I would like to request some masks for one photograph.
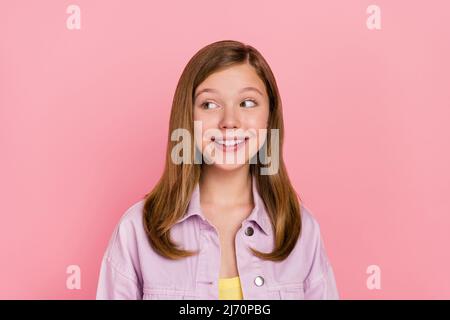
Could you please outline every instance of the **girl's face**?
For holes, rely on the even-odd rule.
[[[233,170],[244,166],[258,151],[266,140],[266,133],[269,117],[269,100],[264,83],[251,65],[246,63],[229,67],[216,72],[207,77],[195,90],[193,115],[195,123],[196,146],[202,153],[206,162],[224,170]]]

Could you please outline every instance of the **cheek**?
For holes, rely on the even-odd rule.
[[[245,124],[242,126],[248,129],[266,129],[267,127],[267,119],[265,118],[250,118],[245,120]]]
[[[260,129],[267,129],[268,127],[268,119],[269,117],[268,112],[261,111],[263,112],[260,112],[256,113],[250,117],[246,117],[245,119],[245,123],[243,123],[243,127],[247,129],[252,129],[256,130],[257,136],[260,137],[258,143],[259,147],[260,146],[264,143],[265,138],[264,131]]]
[[[219,121],[216,116],[203,114],[200,112],[195,112],[194,110],[193,118],[195,122],[197,122],[198,129],[200,130],[200,126],[203,134],[206,130],[213,129],[217,129],[218,127],[218,121]]]
[[[243,116],[243,126],[248,128],[257,129],[266,129],[268,125],[269,114],[269,110],[268,106],[263,106],[265,107],[261,107],[253,112],[247,116]]]
[[[203,150],[203,153],[205,153],[205,150],[210,150],[206,147],[211,144],[211,139],[210,134],[214,134],[214,130],[218,129],[218,121],[215,116],[200,114],[202,113],[195,113],[194,111],[193,117],[196,122],[194,126],[194,133],[195,143],[198,149]]]
[[[194,121],[201,121],[203,124],[203,126],[213,127],[217,127],[221,119],[221,112],[214,112],[203,110],[198,107],[194,107],[193,113],[193,117]]]

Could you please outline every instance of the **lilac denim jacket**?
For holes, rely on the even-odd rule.
[[[171,238],[188,250],[201,250],[198,255],[175,261],[164,258],[155,253],[148,242],[143,226],[142,215],[144,200],[141,200],[130,207],[121,218],[114,231],[102,260],[96,299],[218,299],[218,281],[220,266],[220,250],[218,234],[214,226],[210,224],[201,212],[199,187],[197,183],[186,213],[171,229]],[[252,212],[243,222],[235,237],[235,244],[237,264],[244,300],[277,299],[339,299],[333,271],[326,254],[318,224],[305,206],[301,204],[302,224],[302,232],[294,249],[284,261],[278,262],[262,260],[253,256],[247,245],[265,253],[273,248],[272,238],[273,233],[266,209],[253,181],[252,188],[255,206]]]

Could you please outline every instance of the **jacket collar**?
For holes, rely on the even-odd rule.
[[[255,206],[250,214],[244,221],[254,221],[262,230],[266,235],[270,235],[272,232],[272,228],[270,220],[263,201],[257,189],[255,177],[253,175],[252,180],[252,192]],[[206,219],[202,211],[200,204],[200,194],[199,183],[197,183],[192,193],[190,202],[186,211],[182,218],[177,221],[176,224],[180,223],[192,216],[197,215],[203,220],[206,221]]]

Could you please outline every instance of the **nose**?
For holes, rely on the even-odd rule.
[[[220,129],[232,129],[239,128],[240,126],[240,121],[239,117],[238,112],[235,107],[230,106],[228,106],[224,108],[223,115],[220,121],[219,125]]]

